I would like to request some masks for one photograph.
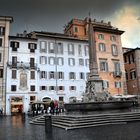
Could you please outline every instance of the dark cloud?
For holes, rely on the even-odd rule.
[[[14,0],[10,1],[6,0],[0,0],[0,15],[10,15],[14,17],[14,21],[16,21],[12,24],[12,28],[11,33],[14,34],[18,32],[22,32],[25,29],[29,31],[34,30],[44,30],[56,32],[62,32],[64,24],[66,24],[70,20],[75,17],[79,18],[83,18],[87,16],[90,11],[92,17],[94,18],[94,17],[98,19],[105,19],[110,16],[114,14],[114,13],[125,5],[136,5],[140,4],[140,0],[132,0],[134,1],[128,0],[119,0],[115,1],[111,0],[63,0]]]

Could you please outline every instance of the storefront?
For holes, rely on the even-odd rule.
[[[11,114],[16,113],[23,113],[23,97],[21,96],[17,97],[11,97]]]

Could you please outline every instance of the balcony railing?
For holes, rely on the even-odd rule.
[[[7,66],[10,68],[23,69],[33,69],[37,70],[37,64],[35,63],[21,62],[14,63],[12,62],[7,62]]]
[[[113,74],[114,77],[121,77],[122,73],[121,71],[114,71]]]

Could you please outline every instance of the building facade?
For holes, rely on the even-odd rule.
[[[7,74],[6,79],[7,77],[6,90],[6,114],[9,115],[12,113],[19,112],[27,112],[29,109],[29,104],[37,99],[37,90],[38,92],[37,85],[37,71],[37,57],[36,59],[37,53],[37,40],[32,38],[15,36],[10,36],[9,39],[9,56],[7,64]]]
[[[94,19],[92,22],[94,30],[95,42],[96,45],[97,59],[99,74],[100,77],[104,80],[106,89],[107,90],[112,94],[127,94],[127,90],[126,83],[124,66],[123,55],[121,40],[121,33],[122,35],[124,31],[119,30],[111,25],[111,22],[105,23],[103,20],[99,22]],[[83,19],[85,20],[73,19],[71,20],[65,28],[64,30],[64,34],[71,36],[73,36],[76,38],[83,39],[87,39],[88,37],[88,18]]]
[[[68,102],[76,98],[76,99],[81,100],[82,95],[85,89],[86,81],[89,71],[89,61],[88,48],[88,44],[87,40],[75,39],[74,37],[70,37],[66,35],[62,34],[43,32],[33,32],[29,35],[32,37],[24,37],[10,36],[9,45],[9,58],[7,68],[7,93],[6,100],[7,104],[6,109],[6,114],[9,115],[15,112],[23,112],[27,113],[30,108],[30,103],[33,102],[53,100],[56,100],[64,102]]]
[[[9,40],[8,36],[9,38],[10,27],[10,23],[14,22],[13,21],[13,18],[12,17],[4,16],[0,16],[0,109],[4,110],[2,111],[5,112],[5,109],[4,111],[6,104],[5,105],[6,90],[5,91],[6,83],[6,68],[8,57],[8,47],[9,49],[8,44]]]
[[[6,59],[7,64],[5,69],[6,71],[6,103],[6,114],[9,115],[15,112],[23,112],[27,113],[30,108],[30,103],[35,102],[53,100],[57,100],[61,102],[69,102],[74,99],[81,100],[83,93],[85,90],[86,83],[89,73],[89,60],[88,37],[88,23],[87,19],[84,20],[74,19],[65,27],[64,34],[59,33],[41,32],[34,31],[28,34],[25,31],[24,34],[18,34],[18,36],[10,36],[9,40],[7,60]],[[104,81],[103,85],[105,89],[112,94],[127,94],[126,85],[124,65],[123,57],[123,53],[121,43],[121,35],[123,32],[111,26],[111,23],[98,22],[95,19],[92,23],[94,27],[95,39],[96,43],[97,61],[98,65],[99,75]]]
[[[136,95],[140,93],[140,48],[130,49],[131,48],[127,49],[129,48],[123,48],[124,50],[124,63],[125,67],[126,77],[127,84],[128,94],[136,94]]]

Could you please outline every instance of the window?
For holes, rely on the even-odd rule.
[[[54,43],[53,42],[49,42],[49,53],[55,53]]]
[[[36,48],[37,48],[37,44],[33,43],[28,43],[28,47],[30,50],[30,52],[34,53]]]
[[[64,97],[59,97],[59,101],[63,102],[64,101]]]
[[[63,45],[60,41],[60,43],[57,43],[57,54],[63,54]]]
[[[132,80],[136,79],[136,71],[135,70],[131,70],[130,73],[130,79]]]
[[[11,85],[11,91],[16,91],[16,85]]]
[[[120,63],[118,62],[114,62],[114,71],[116,72],[120,72]]]
[[[12,58],[12,66],[15,66],[16,68],[17,64],[17,58],[18,57],[14,56]]]
[[[30,67],[33,68],[35,67],[35,59],[34,58],[30,58]]]
[[[125,71],[126,80],[128,81],[128,73],[129,72]]]
[[[74,32],[78,33],[76,32],[78,32],[78,27],[74,27]]]
[[[58,72],[58,79],[64,79],[64,72]]]
[[[76,86],[70,86],[69,89],[73,91],[74,90],[76,90]]]
[[[45,71],[41,71],[40,74],[40,79],[47,79],[47,72]]]
[[[45,86],[40,86],[40,90],[47,90],[47,87]]]
[[[85,79],[85,74],[82,72],[79,73],[79,78],[81,79]]]
[[[100,39],[104,40],[104,35],[102,34],[98,34],[98,39]]]
[[[49,63],[50,65],[54,65],[55,63],[55,57],[49,57]]]
[[[30,96],[30,101],[32,101],[30,102],[35,101],[36,97],[34,96]]]
[[[84,59],[79,59],[79,64],[80,66],[84,66]]]
[[[128,54],[128,58],[129,64],[134,63],[134,54],[133,53],[129,55]]]
[[[30,79],[35,79],[35,71],[30,71]]]
[[[89,49],[88,45],[85,45],[85,56],[88,56],[89,54]]]
[[[0,78],[3,78],[3,69],[0,69]]]
[[[35,91],[35,85],[31,85],[30,87],[30,91]]]
[[[104,89],[109,88],[109,82],[105,80],[103,80],[103,85]]]
[[[74,66],[75,64],[75,59],[73,58],[68,58],[68,63],[70,66]]]
[[[57,64],[61,66],[64,65],[64,59],[62,57],[58,57],[57,60]]]
[[[49,90],[52,91],[56,90],[55,89],[55,86],[49,86]]]
[[[102,60],[101,62],[100,60],[100,71],[108,71],[108,64],[106,60]]]
[[[116,41],[116,36],[112,35],[111,37],[110,35],[110,40],[112,41]]]
[[[76,76],[74,72],[70,72],[69,75],[69,79],[76,79]]]
[[[2,62],[2,53],[0,53],[0,62]]]
[[[64,91],[64,86],[60,86],[59,85],[58,90]]]
[[[5,35],[5,27],[0,27],[0,35]]]
[[[111,45],[112,53],[113,56],[117,56],[118,54],[118,50],[116,45]]]
[[[85,65],[88,66],[89,66],[89,59],[85,59]]]
[[[124,62],[127,63],[127,56],[124,56]]]
[[[17,51],[17,50],[19,47],[19,42],[13,41],[11,41],[10,44],[11,48],[12,46],[12,51]]]
[[[74,44],[68,44],[68,54],[70,55],[74,55]]]
[[[12,70],[12,79],[16,79],[17,75],[17,71],[16,70]]]
[[[82,56],[82,47],[79,43],[78,48],[78,55],[81,56]]]
[[[55,72],[51,71],[50,73],[49,71],[49,79],[54,79],[55,77]]]
[[[115,88],[121,88],[121,82],[119,81],[115,81]]]
[[[4,46],[2,44],[2,38],[0,38],[0,47]]]
[[[40,64],[47,64],[47,57],[45,56],[40,56]]]
[[[47,52],[47,48],[46,43],[45,41],[40,41],[40,52],[43,53],[41,52],[46,53]]]
[[[105,52],[106,50],[105,44],[103,43],[99,43],[99,51]]]

